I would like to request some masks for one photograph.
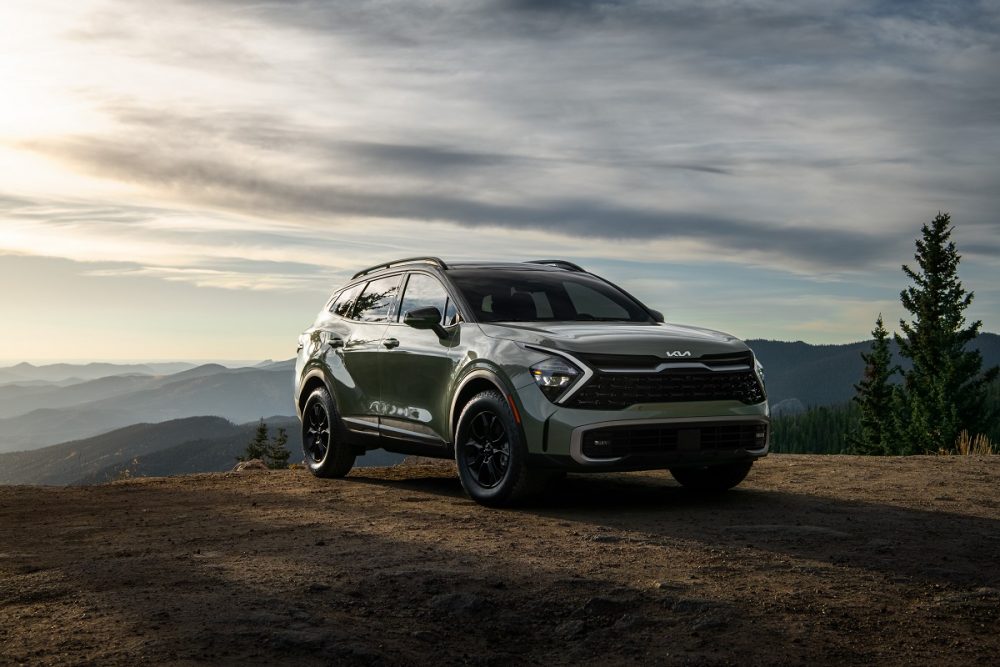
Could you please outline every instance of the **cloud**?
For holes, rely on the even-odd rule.
[[[826,281],[855,281],[860,291],[884,298],[871,276],[908,260],[919,226],[938,210],[951,211],[970,265],[995,268],[1000,172],[1000,13],[991,3],[779,2],[600,0],[333,3],[316,0],[181,0],[163,8],[112,0],[38,17],[33,31],[59,26],[53,44],[31,32],[38,53],[24,65],[47,85],[16,88],[12,100],[38,94],[16,117],[22,134],[0,133],[6,191],[29,202],[10,206],[1,232],[21,245],[57,229],[42,251],[120,259],[141,256],[128,270],[201,284],[238,285],[253,273],[273,275],[272,285],[300,285],[413,250],[510,258],[544,255],[631,261],[648,281],[665,276],[668,265],[719,273],[735,263],[752,273],[769,270]],[[18,168],[17,155],[45,178]]]
[[[355,224],[359,218],[446,222],[465,227],[494,227],[523,230],[536,229],[559,235],[618,240],[669,239],[693,239],[710,243],[724,253],[747,251],[778,257],[790,255],[813,263],[818,267],[854,268],[883,256],[887,249],[897,245],[897,238],[832,229],[821,231],[687,211],[646,209],[584,198],[541,201],[528,204],[486,201],[446,194],[425,194],[403,191],[373,191],[320,182],[304,183],[293,175],[285,179],[217,161],[186,158],[157,152],[154,148],[80,140],[36,147],[75,162],[87,170],[173,192],[173,196],[189,201],[294,218],[306,215],[344,225]]]

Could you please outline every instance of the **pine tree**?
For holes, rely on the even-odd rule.
[[[884,325],[882,315],[879,314],[872,334],[874,338],[871,351],[861,355],[865,363],[864,375],[860,383],[853,385],[857,393],[853,400],[858,405],[860,413],[860,425],[848,438],[850,451],[857,454],[880,455],[896,453],[898,445],[894,407],[895,388],[890,381],[898,368],[892,364],[892,356],[889,344],[889,334]]]
[[[899,321],[903,335],[895,335],[902,356],[911,360],[914,368],[904,373],[904,413],[899,416],[904,429],[902,453],[922,453],[952,450],[961,430],[966,429],[971,433],[982,433],[987,429],[990,419],[986,404],[987,385],[997,376],[997,367],[980,374],[983,360],[979,351],[966,349],[979,333],[981,320],[966,325],[964,313],[973,300],[973,293],[965,290],[956,272],[961,258],[951,237],[953,229],[949,215],[939,213],[930,225],[922,225],[922,238],[917,240],[915,257],[919,270],[903,265],[902,270],[915,283],[901,292],[901,303],[912,315],[912,322]]]
[[[243,456],[237,457],[237,461],[245,461],[257,459],[263,459],[269,450],[270,443],[268,437],[268,428],[263,419],[260,419],[253,440],[249,443]]]
[[[282,469],[287,467],[290,452],[285,446],[288,440],[287,431],[283,428],[278,428],[275,438],[268,443],[267,450],[265,454],[268,467],[274,469]]]

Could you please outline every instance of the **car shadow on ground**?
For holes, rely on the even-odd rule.
[[[503,511],[531,514],[571,522],[603,534],[599,541],[666,545],[679,540],[692,540],[713,546],[734,549],[760,549],[796,558],[881,572],[896,580],[973,586],[1000,587],[1000,574],[994,564],[1000,561],[1000,520],[944,511],[928,510],[800,492],[754,488],[752,483],[720,494],[696,493],[678,486],[664,470],[661,479],[654,474],[600,474],[572,475],[550,482],[543,494],[522,506]],[[345,481],[391,487],[468,501],[455,475],[416,471],[413,476],[393,480],[367,477],[359,470]]]

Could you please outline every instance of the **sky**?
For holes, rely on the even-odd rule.
[[[892,326],[905,314],[897,301],[921,226],[941,211],[951,212],[961,259],[960,276],[977,297],[967,315],[1000,332],[1000,2],[714,2],[586,1],[320,2],[316,0],[166,0],[143,4],[122,0],[3,0],[0,17],[0,361],[287,358],[331,291],[360,268],[399,257],[428,254],[454,259],[568,259],[615,281],[674,321],[724,330],[740,337],[836,343],[866,339],[880,311]]]

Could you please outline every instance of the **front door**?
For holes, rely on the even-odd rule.
[[[390,322],[384,334],[381,364],[381,391],[382,401],[381,430],[384,437],[394,437],[443,446],[449,437],[448,412],[450,408],[448,392],[457,370],[460,354],[458,350],[460,335],[459,326],[453,325],[454,307],[449,302],[448,293],[437,278],[427,273],[414,272],[409,275],[395,322]],[[408,311],[435,306],[442,314],[442,325],[449,325],[443,338],[431,330],[418,330],[402,323]]]

